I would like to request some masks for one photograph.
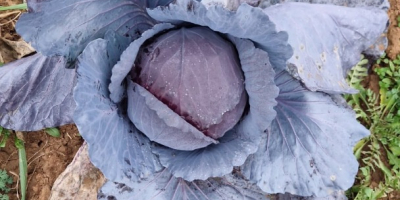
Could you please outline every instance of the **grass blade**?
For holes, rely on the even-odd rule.
[[[60,131],[56,128],[48,128],[44,129],[45,132],[50,135],[57,138],[60,137]]]
[[[20,4],[9,6],[0,6],[0,11],[13,10],[27,10],[28,8],[26,3],[22,3],[24,4]]]
[[[27,179],[27,166],[26,153],[24,143],[23,141],[17,138],[16,138],[15,142],[15,146],[16,146],[18,150],[19,160],[20,181],[21,196],[21,200],[25,200],[26,198]]]

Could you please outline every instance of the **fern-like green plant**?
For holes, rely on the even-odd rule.
[[[362,121],[368,122],[368,115],[365,111],[362,105],[367,106],[367,110],[370,109],[369,106],[367,95],[368,91],[362,86],[362,82],[368,75],[368,70],[369,69],[364,66],[368,63],[368,59],[364,59],[364,56],[362,56],[361,61],[348,72],[347,81],[350,86],[360,91],[356,94],[349,94],[344,96],[349,105],[353,108],[356,114],[356,118]]]
[[[9,176],[5,170],[1,170],[0,168],[0,200],[9,200],[9,198],[7,194],[4,193],[7,193],[11,190],[8,187],[8,185],[12,184],[13,182],[12,178]]]
[[[362,140],[355,146],[354,151],[355,155],[362,164],[357,178],[359,183],[347,191],[347,194],[350,199],[369,200],[375,200],[379,198],[384,197],[390,192],[400,190],[400,97],[400,55],[394,60],[389,60],[384,54],[377,62],[378,65],[374,71],[379,77],[379,84],[380,88],[379,95],[370,90],[363,87],[362,82],[368,74],[368,70],[363,66],[368,62],[363,59],[349,72],[347,80],[350,85],[359,90],[358,94],[345,95],[346,100],[354,109],[357,118],[370,130],[371,134],[369,137]],[[371,181],[371,176],[376,170],[380,170],[384,175],[386,181],[379,183],[378,187],[370,188]],[[386,153],[390,166],[386,166],[382,160],[382,151]]]

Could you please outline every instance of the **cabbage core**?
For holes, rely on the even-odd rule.
[[[232,44],[210,29],[203,27],[196,27],[192,28],[184,28],[170,31],[154,38],[141,48],[131,73],[134,81],[147,90],[185,120],[207,136],[216,139],[221,137],[239,121],[242,115],[246,103],[247,97],[244,88],[244,80],[236,50]]]

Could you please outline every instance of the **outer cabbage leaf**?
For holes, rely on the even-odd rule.
[[[260,6],[265,8],[266,7],[277,4],[288,2],[300,2],[318,4],[329,4],[341,6],[352,7],[363,7],[370,6],[383,8],[389,5],[387,0],[261,0]]]
[[[268,52],[271,64],[275,67],[281,69],[286,68],[286,61],[292,56],[293,52],[291,48],[287,43],[288,34],[284,32],[277,32],[275,29],[275,25],[270,21],[268,17],[260,8],[256,8],[246,4],[240,5],[236,12],[230,11],[221,6],[214,5],[207,8],[200,2],[189,0],[176,0],[176,2],[170,4],[166,7],[158,7],[152,10],[148,9],[149,15],[155,19],[162,22],[179,23],[189,22],[201,26],[206,26],[215,31],[222,33],[227,33],[238,38],[244,38],[249,39],[255,42],[256,46]]]
[[[221,5],[230,10],[236,10],[239,6],[240,4],[245,3],[246,3],[252,6],[257,6],[259,5],[261,0],[201,0],[201,4],[202,2],[206,7],[214,5]]]
[[[0,126],[13,130],[28,131],[33,131],[42,129],[46,127],[53,127],[73,123],[72,117],[75,107],[75,103],[72,96],[72,91],[75,84],[75,70],[71,69],[65,69],[66,61],[61,57],[46,57],[40,54],[36,54],[26,58],[24,58],[0,67]]]
[[[176,26],[166,23],[162,24],[158,24],[143,33],[141,37],[131,43],[128,47],[122,54],[120,57],[120,61],[113,67],[112,71],[111,82],[109,86],[110,93],[110,97],[115,103],[119,103],[126,95],[126,91],[127,85],[125,79],[131,70],[134,65],[137,55],[141,46],[150,38],[157,34],[170,29],[174,28]]]
[[[67,1],[63,0],[53,0],[51,1],[28,1],[31,13],[23,14],[18,21],[16,28],[18,33],[36,49],[45,55],[61,55],[67,57],[69,62],[73,62],[89,42],[97,38],[102,38],[107,30],[113,30],[122,35],[130,37],[134,39],[140,36],[141,33],[154,25],[155,21],[146,14],[144,2],[140,0],[71,0]]]
[[[278,89],[275,85],[274,80],[274,72],[269,61],[268,55],[265,51],[255,48],[251,41],[230,37],[229,39],[236,45],[245,79],[245,86],[249,97],[250,111],[236,127],[230,131],[223,137],[219,139],[219,144],[208,146],[204,148],[188,152],[175,150],[157,146],[153,148],[155,153],[159,155],[161,164],[166,167],[176,177],[181,177],[186,180],[191,181],[196,179],[201,180],[205,180],[210,177],[216,177],[225,175],[231,172],[234,166],[239,166],[243,164],[248,156],[256,152],[262,135],[276,115],[276,112],[272,109],[276,104],[275,98],[278,96]]]
[[[187,182],[180,178],[175,178],[167,170],[163,170],[146,179],[135,182],[133,187],[118,183],[108,181],[99,192],[98,197],[99,200],[107,200],[111,199],[118,200],[135,199],[148,200],[152,199],[163,200],[201,200],[205,199],[210,200],[268,200],[265,194],[256,186],[245,180],[240,174],[236,173],[231,174],[218,178],[211,178],[204,181],[199,181]]]
[[[152,141],[162,144],[171,148],[188,151],[204,147],[212,143],[219,143],[215,140],[206,136],[196,128],[187,122],[144,88],[137,84],[129,80],[128,93],[128,115],[131,120],[136,126],[140,130]]]
[[[165,6],[169,4],[175,0],[145,0],[146,2],[146,7],[149,8],[154,8],[158,6]]]
[[[106,178],[123,183],[128,184],[141,178],[145,178],[155,172],[161,169],[157,157],[151,153],[149,140],[133,126],[126,115],[124,106],[114,104],[109,98],[108,86],[110,82],[111,72],[111,68],[117,61],[121,53],[127,46],[123,39],[111,34],[106,35],[107,40],[97,39],[90,43],[79,58],[77,85],[74,90],[74,96],[77,106],[74,116],[74,120],[82,136],[87,142],[89,146],[89,155],[92,163],[102,171]]]
[[[333,193],[328,196],[324,197],[304,197],[300,196],[292,195],[288,193],[284,194],[280,194],[276,195],[276,199],[279,200],[346,200],[348,199],[346,196],[344,191],[334,191]]]
[[[253,115],[253,119],[261,131],[265,131],[270,126],[270,122],[276,117],[276,113],[273,108],[276,104],[275,98],[279,95],[279,90],[274,81],[275,72],[270,62],[270,56],[267,52],[255,47],[253,43],[249,40],[240,39],[233,37],[228,37],[235,45],[238,52],[241,65],[245,78],[245,88],[249,97],[250,111],[251,115]]]
[[[307,88],[313,91],[323,91],[329,93],[354,93],[357,91],[349,87],[344,78],[348,70],[356,64],[360,59],[361,52],[368,49],[379,37],[385,29],[388,18],[385,11],[378,9],[373,9],[351,8],[329,5],[324,5],[300,3],[287,3],[269,7],[264,10],[264,11],[276,25],[278,31],[287,31],[289,35],[289,43],[292,47],[294,51],[294,55],[288,60],[289,69],[294,76],[300,78]]]
[[[352,152],[352,147],[356,141],[368,135],[368,130],[358,123],[352,113],[345,108],[339,107],[327,94],[308,91],[296,80],[287,73],[282,71],[276,76],[275,81],[280,89],[280,93],[277,99],[278,103],[276,107],[277,115],[261,144],[257,153],[250,157],[243,166],[243,174],[254,182],[264,191],[268,193],[283,193],[287,192],[295,195],[320,197],[328,195],[337,190],[345,190],[352,185],[358,168],[358,164]]]

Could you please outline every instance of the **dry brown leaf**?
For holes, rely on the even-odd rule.
[[[12,41],[4,38],[0,38],[0,62],[3,63],[7,63],[21,58],[25,56],[34,52],[35,51],[29,44],[22,40],[16,41]]]
[[[97,200],[97,193],[100,187],[104,184],[106,180],[103,174],[96,168],[92,164],[89,159],[88,154],[88,148],[86,143],[84,143],[77,153],[74,159],[71,163],[59,177],[58,177],[53,186],[49,200],[69,200],[74,199],[78,200],[82,199],[89,200]]]

